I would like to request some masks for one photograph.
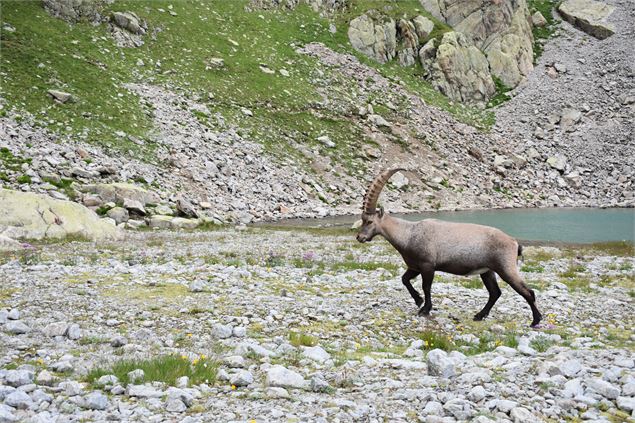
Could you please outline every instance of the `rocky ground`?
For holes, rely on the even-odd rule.
[[[512,92],[514,97],[497,109],[496,132],[526,148],[535,148],[547,154],[561,157],[567,173],[566,180],[579,187],[581,195],[588,198],[598,194],[612,185],[621,185],[621,194],[616,194],[615,201],[631,200],[634,195],[634,170],[632,164],[620,163],[619,156],[631,157],[635,155],[633,141],[635,137],[635,53],[631,47],[635,38],[635,4],[630,1],[605,1],[616,9],[607,20],[615,29],[615,34],[603,40],[599,40],[562,21],[554,37],[547,43],[536,67],[523,84]],[[598,177],[609,183],[601,188],[591,180]],[[558,180],[558,184],[564,185],[565,181]]]
[[[577,248],[527,247],[521,273],[537,293],[537,302],[545,317],[541,330],[529,330],[530,312],[523,300],[506,286],[490,317],[481,323],[470,319],[485,304],[487,295],[479,280],[438,274],[433,287],[434,309],[430,318],[417,317],[415,305],[400,282],[402,265],[397,254],[383,240],[359,245],[346,230],[285,230],[252,228],[184,233],[128,233],[126,242],[45,244],[30,246],[21,254],[1,256],[0,271],[0,422],[140,421],[469,421],[628,421],[635,416],[634,305],[633,268],[635,261],[629,251]]]

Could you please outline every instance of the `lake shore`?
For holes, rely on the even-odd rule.
[[[398,254],[384,241],[362,244],[336,230],[236,229],[225,228],[210,232],[128,232],[126,242],[44,244],[0,262],[0,277],[4,281],[0,295],[0,351],[0,392],[16,404],[7,412],[20,421],[29,418],[148,420],[228,421],[298,419],[393,421],[458,421],[489,418],[522,421],[574,418],[584,419],[625,418],[632,415],[635,380],[634,288],[633,273],[635,261],[628,249],[595,250],[588,248],[527,247],[521,269],[526,282],[536,291],[537,303],[545,318],[542,330],[529,329],[530,313],[524,301],[502,282],[502,296],[485,322],[473,322],[472,317],[485,303],[488,296],[479,279],[438,274],[432,288],[434,308],[430,318],[417,317],[415,305],[399,280],[404,267]],[[127,375],[133,366],[144,370],[144,379]],[[169,359],[187,360],[186,370]]]

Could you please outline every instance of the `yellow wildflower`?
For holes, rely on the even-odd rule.
[[[188,357],[185,355],[181,355],[181,359],[186,360],[188,360]]]
[[[201,360],[205,360],[207,358],[205,354],[202,354],[200,357]]]
[[[231,385],[231,389],[234,390],[236,390],[237,389],[235,385]]]
[[[186,336],[188,337],[192,337],[192,333],[187,333]]]

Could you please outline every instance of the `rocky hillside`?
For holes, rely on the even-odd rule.
[[[150,223],[159,227],[185,225],[169,216],[177,215],[209,222],[247,222],[297,216],[314,216],[357,212],[367,181],[381,168],[400,164],[411,170],[389,186],[385,197],[394,211],[484,207],[633,205],[632,117],[633,62],[623,40],[632,35],[632,3],[617,3],[611,16],[616,34],[602,41],[587,36],[552,15],[546,17],[560,28],[532,73],[529,59],[532,44],[500,56],[520,15],[527,19],[529,8],[523,2],[502,8],[502,30],[472,22],[471,14],[440,2],[438,11],[429,12],[426,2],[317,1],[153,2],[108,1],[89,3],[48,0],[41,2],[5,1],[2,5],[2,78],[0,132],[0,186],[78,201],[118,223],[133,227]],[[484,110],[455,103],[438,92],[429,74],[448,75],[438,63],[452,63],[456,50],[442,48],[444,43],[467,49],[489,69],[503,62],[498,79],[521,81],[512,99],[497,111]],[[396,60],[382,64],[356,51],[350,35],[361,17],[386,14],[404,34],[413,28],[419,42],[442,42],[428,53],[436,62],[429,70],[419,62],[405,68]],[[611,62],[570,53],[572,45],[610,54]],[[115,196],[116,184],[134,185],[135,194]],[[397,44],[396,57],[409,62],[408,54]],[[545,82],[558,85],[559,99]],[[590,85],[600,87],[600,95],[585,88]],[[580,104],[576,92],[589,98]],[[556,78],[544,79],[545,70]],[[481,34],[480,38],[459,31]]]

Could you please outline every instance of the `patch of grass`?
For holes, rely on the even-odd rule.
[[[484,285],[481,279],[479,278],[462,278],[459,280],[459,284],[464,287],[470,289],[479,289],[484,287]]]
[[[441,332],[427,330],[422,332],[418,335],[419,339],[424,341],[423,349],[427,351],[435,349],[441,349],[445,351],[451,351],[456,349],[457,347],[450,337],[445,334]]]
[[[572,278],[564,278],[560,279],[560,282],[564,283],[570,290],[574,291],[591,292],[590,285],[590,280],[587,278],[577,277]]]
[[[88,345],[105,344],[110,342],[111,341],[107,338],[96,336],[85,336],[87,337],[83,337],[78,340],[79,345]]]
[[[541,56],[544,49],[543,43],[552,36],[555,30],[557,23],[552,14],[553,9],[558,7],[561,1],[541,0],[528,0],[527,4],[532,15],[537,11],[541,13],[547,22],[544,26],[540,27],[536,26],[532,26],[532,30],[534,39],[533,51],[534,59],[535,64],[540,56]]]
[[[552,340],[546,337],[542,336],[539,336],[535,338],[530,342],[530,346],[538,352],[544,352],[548,350],[551,346],[555,344],[556,343]]]
[[[584,265],[572,262],[571,263],[570,261],[568,269],[562,272],[558,275],[563,278],[573,278],[577,277],[580,273],[582,273],[586,272],[586,268]]]
[[[290,344],[296,347],[303,346],[307,346],[311,347],[317,345],[318,339],[308,334],[300,332],[291,331],[289,334],[289,340]]]
[[[635,243],[628,241],[613,241],[611,242],[603,242],[595,243],[591,244],[588,248],[594,251],[600,252],[609,255],[623,257],[631,257],[635,256]]]
[[[31,159],[13,155],[9,149],[3,146],[0,150],[0,164],[2,168],[12,171],[17,171],[21,170],[22,164],[27,163],[31,163]]]
[[[174,386],[178,378],[185,376],[189,377],[191,383],[195,385],[202,383],[213,384],[216,379],[218,367],[218,363],[203,356],[195,360],[191,361],[185,356],[180,357],[175,355],[164,355],[152,359],[136,360],[123,360],[115,362],[112,366],[108,367],[97,368],[89,372],[86,377],[87,382],[93,383],[102,376],[111,374],[115,375],[124,386],[129,383],[128,373],[134,370],[139,369],[143,370],[145,375],[142,382],[149,382],[156,381],[165,383],[170,386]]]
[[[20,184],[30,184],[32,181],[30,176],[26,175],[21,175],[16,178],[16,182]]]
[[[493,79],[496,89],[494,96],[491,97],[487,104],[487,108],[492,108],[497,106],[507,101],[511,98],[507,93],[513,89],[506,86],[501,79],[493,75],[492,74]]]
[[[530,261],[526,261],[522,266],[520,270],[523,272],[538,273],[543,273],[545,270],[544,266],[536,262]]]

